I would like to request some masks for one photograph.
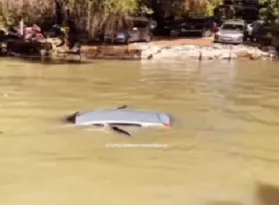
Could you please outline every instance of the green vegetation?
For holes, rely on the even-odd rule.
[[[272,44],[276,46],[277,47],[279,47],[279,1],[277,0],[260,0],[262,7],[260,11],[261,18],[266,21],[275,23],[274,25],[272,37],[273,40]]]
[[[262,9],[260,11],[262,18],[267,21],[269,20],[274,21],[278,23],[279,19],[279,1],[277,0],[260,0],[261,6],[262,4]]]
[[[0,3],[0,14],[2,18],[3,23],[6,24],[17,24],[20,20],[22,18],[28,19],[29,21],[34,22],[40,22],[43,20],[47,20],[53,18],[55,14],[55,5],[53,1],[51,0],[1,0]]]
[[[152,13],[153,12],[156,17],[163,19],[169,16],[181,17],[185,15],[213,15],[214,8],[223,3],[223,0],[0,0],[0,23],[5,24],[17,24],[24,17],[25,22],[34,23],[41,25],[46,22],[51,23],[62,23],[67,24],[70,19],[79,30],[87,31],[92,36],[104,30],[111,31],[112,33],[124,24],[129,23],[127,19],[128,15]],[[260,13],[263,19],[268,19],[274,21],[279,21],[279,0],[259,0],[259,2],[262,6],[260,10]],[[245,1],[231,0],[233,6],[234,5],[245,4]],[[234,13],[231,5],[229,6],[232,16]],[[230,12],[226,12],[228,15]]]
[[[2,20],[6,23],[11,24],[18,23],[21,18],[23,17],[31,23],[35,22],[39,24],[43,21],[50,20],[57,21],[58,18],[71,18],[79,28],[87,30],[90,34],[94,35],[97,32],[104,29],[113,30],[126,22],[126,17],[130,15],[150,13],[159,9],[164,17],[170,15],[181,16],[186,13],[193,15],[212,15],[214,7],[218,4],[220,0],[152,0],[76,0],[1,0],[0,5],[0,14],[3,18]]]

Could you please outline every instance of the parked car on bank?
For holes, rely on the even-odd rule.
[[[209,37],[214,33],[216,28],[213,18],[209,17],[204,17],[200,18],[188,18],[179,22],[177,22],[171,27],[170,32],[170,36],[175,37],[182,36],[188,34],[198,34],[202,36],[203,37]]]
[[[126,43],[128,44],[132,42],[149,42],[152,40],[153,36],[153,31],[156,27],[157,26],[155,21],[149,19],[144,17],[130,17],[129,20],[130,20],[130,24],[121,29],[112,39],[112,37],[108,35],[104,35],[104,41],[108,42],[121,43]]]
[[[161,25],[156,28],[156,34],[159,36],[163,35],[164,36],[170,36],[170,32],[172,28],[181,23],[181,21],[167,20],[166,20],[162,23],[161,24]]]
[[[223,43],[227,43],[240,44],[246,41],[248,35],[247,30],[247,25],[244,20],[240,20],[237,19],[233,20],[229,20],[225,21],[222,25],[218,30],[218,32],[216,32],[214,39],[215,42]]]
[[[251,33],[251,37],[252,41],[262,44],[269,45],[271,45],[272,41],[272,37],[273,25],[271,24],[262,23],[254,27]]]
[[[249,36],[250,40],[254,40],[252,39],[250,38],[252,38],[252,34],[255,29],[259,29],[257,28],[259,27],[265,22],[261,20],[258,20],[247,24],[248,38]]]

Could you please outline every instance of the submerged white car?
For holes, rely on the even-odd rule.
[[[127,109],[127,106],[122,106],[115,109],[96,110],[79,113],[81,112],[77,112],[65,118],[67,122],[82,126],[88,126],[105,127],[117,132],[121,134],[125,134],[126,135],[131,136],[131,134],[120,127],[155,127],[170,128],[172,125],[172,117],[166,113],[137,110]]]

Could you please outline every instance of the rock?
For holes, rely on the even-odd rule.
[[[269,57],[269,53],[264,51],[260,51],[262,57],[264,58],[268,58]]]
[[[278,52],[276,48],[272,46],[269,46],[268,49],[268,53],[269,57],[273,58],[278,57]]]
[[[251,60],[258,60],[262,57],[260,51],[259,53],[256,49],[256,52],[252,53],[250,57]]]
[[[220,44],[214,44],[213,47],[215,49],[223,49],[225,47]]]
[[[146,57],[148,58],[146,59],[150,60],[154,57],[153,56],[152,54]]]
[[[236,54],[232,53],[224,53],[220,55],[222,56],[218,57],[221,59],[228,60],[237,58]]]
[[[237,52],[237,54],[236,54],[238,58],[245,58],[250,57],[250,54],[246,51],[242,50],[244,51]]]
[[[152,59],[156,58],[159,59],[178,58],[182,59],[189,58],[193,58],[202,60],[225,59],[229,59],[244,58],[251,59],[255,60],[264,57],[272,57],[276,56],[275,49],[270,49],[269,51],[265,52],[257,48],[252,47],[243,45],[235,45],[237,46],[227,45],[215,44],[211,47],[207,46],[202,47],[200,46],[187,45],[168,47],[161,47],[150,44],[141,47],[142,51],[141,58],[144,59]]]

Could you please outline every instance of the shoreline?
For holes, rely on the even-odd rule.
[[[93,46],[95,51],[92,52],[92,46],[86,46],[83,49],[83,54],[90,59],[98,58],[109,59],[118,59],[143,60],[162,59],[177,58],[186,60],[188,58],[200,60],[217,60],[215,59],[230,60],[245,59],[247,60],[276,59],[278,56],[276,49],[272,47],[270,47],[266,50],[259,49],[257,46],[247,44],[235,45],[214,43],[212,37],[210,38],[180,38],[176,39],[166,38],[158,38],[151,42],[147,43],[135,43],[127,45],[102,46]],[[101,47],[104,49],[99,53],[97,51]],[[92,54],[95,52],[94,56]]]
[[[151,42],[147,43],[134,43],[127,45],[82,45],[80,51],[76,53],[71,53],[64,47],[57,47],[53,46],[53,49],[47,51],[43,49],[41,53],[37,58],[49,61],[57,61],[88,62],[95,60],[150,60],[155,59],[159,60],[176,59],[180,60],[195,59],[200,61],[203,60],[239,60],[237,59],[246,60],[264,60],[269,59],[278,60],[278,53],[275,48],[271,47],[265,50],[263,50],[254,45],[235,45],[214,43],[212,38],[179,38],[175,39],[158,37]],[[19,55],[13,55],[9,57],[29,58],[31,59],[37,56]]]

